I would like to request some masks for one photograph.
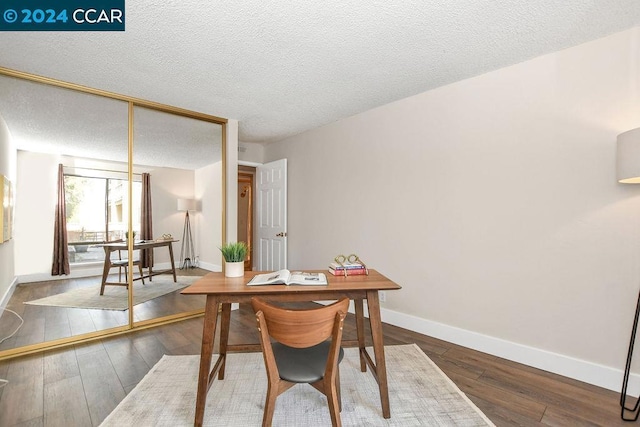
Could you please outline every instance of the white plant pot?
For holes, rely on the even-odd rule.
[[[239,262],[226,262],[225,260],[225,276],[228,277],[240,277],[244,276],[244,263],[243,261]]]

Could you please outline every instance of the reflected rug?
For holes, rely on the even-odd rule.
[[[95,286],[83,287],[55,295],[35,300],[25,302],[25,304],[90,309],[117,310],[122,311],[128,309],[128,290],[122,286],[105,286],[104,295],[100,295],[100,280]],[[173,277],[169,275],[153,276],[153,281],[145,280],[145,286],[139,281],[135,281],[133,291],[134,299],[133,306],[150,300],[176,291],[185,288],[199,278],[198,276],[177,276],[177,282],[173,282]]]
[[[382,418],[378,388],[371,372],[361,373],[357,348],[347,348],[340,368],[342,399],[341,419],[344,426],[492,426],[494,425],[416,345],[385,346],[388,376],[391,416],[388,420]],[[193,426],[199,356],[169,356],[165,355],[103,422],[100,426]],[[205,413],[204,426],[261,426],[267,384],[266,375],[261,353],[234,353],[228,355],[224,381],[215,380],[209,391]],[[330,417],[325,397],[308,384],[299,384],[278,397],[273,420],[273,426],[309,427],[331,425]]]

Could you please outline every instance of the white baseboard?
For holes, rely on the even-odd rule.
[[[198,267],[204,269],[214,272],[222,272],[222,266],[220,265],[204,262],[200,261]]]
[[[410,315],[382,308],[381,315],[383,322],[486,353],[584,382],[615,391],[621,391],[623,370],[609,367],[563,355],[477,333]],[[628,390],[629,394],[636,396],[640,393],[640,375],[634,374],[630,377]]]
[[[17,286],[18,282],[17,278],[15,276],[6,291],[0,300],[0,311],[1,311],[6,308],[10,299],[12,296],[16,286]]]

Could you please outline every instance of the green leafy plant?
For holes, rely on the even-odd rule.
[[[243,242],[238,242],[234,243],[228,243],[220,247],[219,248],[226,262],[244,262],[248,249],[247,245]]]
[[[133,231],[132,234],[134,241],[137,233],[136,231],[135,231]],[[125,238],[128,239],[129,239],[129,234],[127,230],[125,233]]]

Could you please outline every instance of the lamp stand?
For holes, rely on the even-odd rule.
[[[629,348],[626,362],[620,399],[621,411],[621,418],[625,421],[636,421],[640,414],[639,407],[640,409],[640,398],[637,398],[636,402],[632,407],[628,407],[626,403],[627,397],[627,391],[631,368],[632,359],[640,313],[640,292],[639,292],[630,340]],[[625,414],[629,412],[631,413],[629,418],[625,418]]]
[[[185,214],[185,219],[183,231],[182,240],[180,260],[180,269],[191,268],[196,267],[195,262],[194,248],[189,216],[189,211],[187,210]]]

